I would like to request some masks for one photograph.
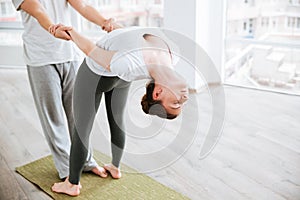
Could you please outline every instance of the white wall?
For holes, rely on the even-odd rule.
[[[190,61],[195,61],[195,44],[192,43],[192,41],[195,41],[196,35],[196,1],[194,0],[185,1],[179,0],[164,0],[164,28],[177,32],[185,36],[180,37],[176,37],[172,40],[179,46],[180,51],[180,55],[186,58]],[[176,66],[177,68],[176,70],[188,80],[190,88],[197,89],[198,85],[195,71],[192,65],[189,65],[188,62],[184,62],[181,58],[179,62]],[[169,37],[171,35],[166,35]]]
[[[23,49],[21,45],[14,45],[16,46],[10,45],[0,45],[0,52],[1,58],[0,67],[2,66],[6,67],[11,66],[25,66],[24,60],[23,57]]]
[[[165,0],[164,9],[164,27],[178,32],[186,36],[199,45],[191,48],[195,48],[194,54],[191,58],[195,59],[196,66],[200,68],[200,70],[205,76],[207,80],[206,81],[210,83],[219,82],[219,77],[216,76],[214,70],[211,70],[214,64],[220,74],[223,67],[223,60],[224,36],[225,32],[224,30],[225,14],[224,10],[226,2],[218,0],[190,0],[186,1],[180,0]],[[202,48],[206,52],[211,59],[212,63],[203,60],[203,53]],[[201,87],[202,82],[196,79],[194,81],[196,87]]]
[[[222,71],[224,68],[224,57],[225,35],[226,15],[225,11],[226,7],[226,0],[198,0],[200,1],[194,0],[198,2],[196,6],[197,8],[196,17],[197,21],[196,40],[199,45],[204,49],[212,60],[218,71],[220,75],[223,83]],[[213,75],[209,78],[211,82],[216,82],[218,78]]]
[[[181,33],[194,40],[195,40],[196,36],[196,0],[165,0],[164,3],[164,27]]]

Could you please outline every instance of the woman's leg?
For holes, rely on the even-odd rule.
[[[77,74],[74,88],[73,99],[73,103],[74,121],[75,125],[73,133],[71,137],[72,144],[71,145],[70,159],[69,170],[69,177],[64,181],[66,182],[56,183],[51,187],[54,192],[69,194],[67,195],[75,196],[79,195],[81,186],[79,184],[80,176],[86,162],[86,159],[89,152],[89,139],[95,116],[101,100],[102,92],[96,92],[100,77],[92,72],[88,67],[84,61],[81,66]]]
[[[123,154],[123,150],[125,145],[125,132],[124,117],[124,113],[128,95],[128,92],[131,84],[122,80],[119,80],[118,85],[112,90],[108,92],[105,92],[105,98],[107,115],[111,134],[111,144],[112,158],[112,162],[113,166],[109,165],[106,165],[105,168],[110,171],[114,178],[120,178],[121,176],[120,171],[115,169],[114,167],[119,168],[120,162]]]
[[[61,97],[66,115],[66,119],[67,119],[70,137],[71,138],[74,133],[74,128],[75,124],[74,124],[73,103],[73,96],[74,86],[78,69],[81,65],[82,63],[78,61],[71,61],[73,62],[68,62],[61,64],[57,65],[62,67],[61,68],[57,70],[61,72],[61,77],[63,77],[62,82],[61,80],[62,93]],[[92,151],[89,151],[84,167],[84,171],[90,171],[98,166],[92,155]],[[69,167],[68,168],[66,174],[67,174],[65,177],[69,175]],[[67,161],[67,166],[69,166],[69,155]],[[69,153],[71,145],[70,145],[68,149],[68,155],[70,154]]]
[[[102,91],[97,91],[97,87],[101,78],[100,76],[92,72],[88,67],[84,61],[79,70],[77,75],[74,89],[73,104],[74,115],[75,125],[74,132],[71,139],[72,140],[70,156],[70,167],[69,182],[78,185],[82,171],[90,148],[89,141],[91,130],[93,126],[94,121],[101,99],[102,95]]]
[[[75,84],[73,102],[74,100],[74,109],[75,127],[74,134],[72,137],[72,141],[70,157],[70,169],[69,182],[77,185],[79,182],[81,174],[86,158],[88,154],[89,146],[89,140],[91,131],[98,108],[102,97],[102,93],[112,90],[120,80],[116,77],[102,77],[91,72],[84,62],[80,68],[77,76]]]
[[[65,193],[70,195],[75,196],[79,195],[81,186],[79,184],[81,173],[83,169],[86,158],[88,154],[89,144],[89,139],[94,120],[101,100],[102,94],[104,92],[110,91],[118,84],[120,79],[116,77],[102,77],[97,75],[90,71],[90,70],[84,61],[78,72],[75,84],[73,101],[74,109],[75,128],[74,133],[72,136],[72,141],[70,157],[70,171],[69,178],[65,182],[61,183],[54,184],[52,188],[53,192]]]

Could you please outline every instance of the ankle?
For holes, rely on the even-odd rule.
[[[69,177],[67,177],[64,182],[66,182],[69,187],[78,186],[79,187],[81,185],[79,181],[77,184],[72,183],[69,181]]]
[[[108,164],[112,169],[120,171],[120,167],[118,165],[118,167],[115,165],[111,163],[109,164]]]

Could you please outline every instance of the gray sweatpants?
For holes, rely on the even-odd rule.
[[[28,75],[32,91],[33,96],[44,134],[52,154],[56,168],[60,178],[64,178],[69,175],[69,159],[71,143],[70,142],[70,138],[73,134],[74,120],[72,109],[72,96],[76,73],[80,64],[79,62],[66,62],[66,63],[46,65],[37,67],[35,66],[27,66]],[[92,157],[91,151],[89,151],[84,167],[85,172],[98,165]]]

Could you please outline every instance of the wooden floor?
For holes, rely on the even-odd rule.
[[[199,159],[200,150],[203,137],[199,134],[185,153],[181,154],[180,158],[172,164],[159,170],[147,173],[156,180],[195,200],[202,199],[218,199],[222,200],[253,199],[277,200],[281,199],[300,200],[300,97],[225,86],[226,100],[226,119],[223,126],[223,134],[212,152],[204,159]],[[15,168],[50,154],[49,149],[43,136],[29,87],[26,70],[22,69],[0,69],[0,186],[0,200],[25,199],[38,200],[51,198],[15,172]],[[107,131],[107,123],[98,116],[93,131],[93,144],[94,148],[109,154],[109,141],[103,139]],[[128,152],[135,151],[149,151],[145,146],[155,147],[157,142],[148,140],[146,146],[142,143],[136,143],[130,136],[126,147]],[[199,94],[203,107],[201,114],[203,121],[200,126],[207,126],[209,119],[209,97],[205,92]],[[125,156],[124,161],[131,166],[139,169],[144,167]],[[98,115],[103,115],[103,105],[99,111]],[[165,161],[166,157],[160,157],[161,161]]]

